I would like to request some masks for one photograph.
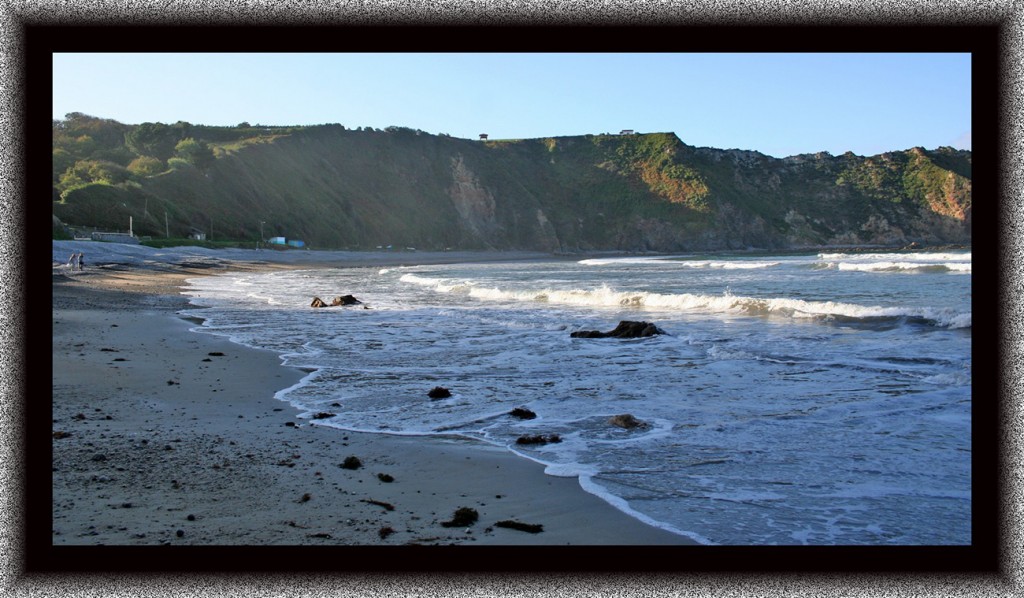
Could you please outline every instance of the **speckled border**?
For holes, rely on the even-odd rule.
[[[0,288],[5,296],[0,321],[0,417],[0,493],[3,533],[0,537],[0,583],[5,595],[82,595],[115,596],[153,595],[246,596],[339,595],[354,596],[538,596],[751,595],[888,596],[1018,595],[1022,593],[1021,476],[1021,393],[1024,370],[1020,361],[1021,318],[1015,293],[1022,292],[1020,226],[1024,226],[1022,145],[1024,80],[1022,73],[1022,2],[1011,0],[970,0],[710,1],[697,4],[667,0],[549,1],[540,0],[454,1],[369,0],[357,1],[236,0],[232,1],[74,0],[36,2],[8,0],[0,7],[2,103],[0,239]],[[1002,25],[1002,55],[999,219],[1002,303],[1000,310],[1001,389],[1004,403],[999,416],[1004,491],[1002,499],[1001,573],[980,575],[954,574],[683,574],[615,573],[566,575],[517,573],[304,574],[299,572],[266,576],[254,571],[230,575],[27,575],[23,570],[24,468],[23,393],[29,377],[21,349],[27,333],[23,310],[29,280],[37,280],[26,266],[44,266],[51,251],[44,250],[44,262],[27,255],[25,177],[23,30],[24,25],[98,24],[303,25],[400,24],[549,25],[687,24],[887,25],[891,24]],[[981,197],[983,212],[993,204]]]

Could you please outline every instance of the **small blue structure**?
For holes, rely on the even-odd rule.
[[[271,244],[280,245],[287,245],[286,237],[272,237],[267,240],[267,243]]]
[[[304,247],[305,243],[301,240],[287,240],[287,245],[298,248]]]

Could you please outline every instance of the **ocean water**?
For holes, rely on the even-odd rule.
[[[971,253],[899,253],[751,256],[671,256],[234,273],[190,279],[187,293],[205,321],[200,331],[228,336],[238,343],[278,351],[287,365],[313,370],[301,383],[277,394],[311,416],[322,411],[337,414],[314,423],[339,429],[408,435],[457,434],[495,444],[543,464],[550,475],[578,477],[583,488],[635,517],[709,545],[942,545],[971,543]],[[640,339],[571,339],[573,330],[613,329],[621,319],[655,322],[666,334]],[[368,306],[311,309],[311,299],[353,294]],[[631,431],[609,424],[610,417],[630,413],[646,425]],[[558,434],[561,443],[518,445],[519,436]],[[451,389],[452,397],[433,401],[426,393],[436,385]],[[538,415],[526,421],[508,414],[519,406]]]

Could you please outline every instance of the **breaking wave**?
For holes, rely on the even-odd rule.
[[[818,255],[820,261],[815,264],[816,267],[846,271],[880,272],[939,273],[949,272],[970,274],[972,270],[971,253],[896,254],[892,253],[867,254],[823,253]]]
[[[636,291],[617,291],[606,286],[590,289],[545,289],[516,291],[477,286],[473,281],[452,281],[409,274],[401,277],[400,281],[427,287],[442,293],[459,293],[483,300],[528,302],[593,307],[623,307],[681,312],[820,320],[824,322],[879,324],[889,322],[899,323],[903,321],[946,328],[971,328],[971,312],[961,312],[945,309],[872,306],[830,301],[810,301],[787,298],[762,298],[737,296],[727,293],[719,295],[695,294],[666,294]]]

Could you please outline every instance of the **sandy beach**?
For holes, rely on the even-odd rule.
[[[53,546],[136,545],[238,546],[573,545],[685,545],[693,541],[636,520],[581,489],[576,479],[547,476],[541,466],[496,448],[454,437],[408,437],[346,432],[319,426],[273,395],[299,381],[306,372],[282,366],[276,354],[243,347],[220,337],[190,331],[201,323],[178,315],[188,302],[178,291],[186,278],[232,269],[300,267],[303,261],[134,264],[104,264],[99,255],[80,273],[55,262],[53,270],[52,540]],[[343,264],[385,265],[389,256],[372,256],[361,262],[347,257]],[[539,534],[507,526],[500,521],[541,527]],[[477,520],[458,521],[458,509],[473,509]],[[390,255],[391,263],[409,263],[414,257]]]

